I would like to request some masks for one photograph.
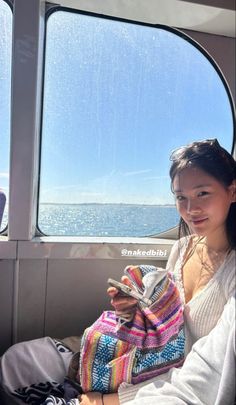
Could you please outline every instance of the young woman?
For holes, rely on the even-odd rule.
[[[217,140],[205,140],[180,148],[172,153],[171,158],[172,164],[170,169],[171,187],[175,197],[177,209],[181,217],[179,229],[180,240],[173,247],[167,266],[168,270],[173,272],[183,301],[184,307],[186,346],[186,355],[191,349],[193,344],[200,338],[209,334],[219,319],[227,302],[235,293],[236,239],[236,162],[228,152],[220,146]],[[134,311],[136,304],[135,299],[120,296],[114,288],[109,288],[108,292],[112,299],[111,303],[115,308],[118,315]],[[104,405],[113,404],[124,404],[133,398],[138,390],[139,385],[119,388],[119,399],[112,395],[110,403],[109,396],[103,396]],[[89,396],[82,396],[82,405],[91,404]],[[129,284],[129,280],[123,276],[122,282]],[[97,404],[101,405],[99,399],[101,394],[97,394]],[[96,395],[92,394],[95,401]],[[160,379],[166,378],[162,375]]]
[[[235,292],[236,226],[236,163],[232,156],[220,146],[217,140],[207,140],[199,142],[195,142],[172,153],[171,158],[172,163],[170,169],[171,185],[176,201],[176,205],[181,217],[180,226],[180,240],[174,245],[167,264],[168,270],[173,272],[181,295],[184,307],[186,344],[186,354],[190,351],[193,344],[200,338],[207,335],[215,326],[223,311],[225,304]],[[58,392],[73,353],[67,351],[62,353],[53,339],[45,338],[34,341],[18,344],[9,349],[2,358],[1,367],[1,383],[4,391],[29,403],[43,403],[30,400],[30,392],[40,385],[46,394],[46,382],[51,381],[51,391]],[[121,386],[118,393],[102,396],[98,392],[80,396],[81,405],[109,405],[124,404],[133,398],[140,386]],[[136,300],[119,295],[117,289],[111,288],[107,290],[112,299],[112,303],[118,315],[124,312],[135,312]],[[169,379],[170,375],[162,375],[161,379]],[[124,277],[123,282],[128,284],[128,280]]]

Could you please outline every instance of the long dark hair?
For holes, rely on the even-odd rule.
[[[198,141],[178,149],[171,153],[170,159],[172,163],[170,168],[171,188],[176,175],[184,169],[188,167],[196,167],[202,170],[216,179],[225,187],[230,186],[236,178],[236,163],[231,154],[221,147],[217,140],[210,140]],[[236,202],[232,202],[229,211],[226,222],[226,231],[228,240],[231,248],[236,248]],[[179,225],[179,237],[190,235],[191,231],[185,221],[181,217]]]

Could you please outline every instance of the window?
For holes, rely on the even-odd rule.
[[[1,94],[0,101],[0,194],[1,192],[0,201],[0,232],[7,226],[9,185],[9,162],[10,140],[10,94],[11,72],[11,58],[12,36],[12,12],[9,6],[6,2],[2,1],[0,3],[0,96]],[[1,207],[4,208],[3,215]],[[5,197],[7,202],[5,203]]]
[[[226,89],[215,67],[201,51],[186,39],[169,29],[98,17],[62,9],[51,14],[48,19],[45,61],[44,100],[42,124],[41,167],[38,216],[38,227],[44,233],[50,235],[107,236],[145,236],[165,231],[178,223],[178,217],[171,192],[168,172],[170,151],[194,140],[216,137],[222,145],[231,151],[233,127],[232,109]]]

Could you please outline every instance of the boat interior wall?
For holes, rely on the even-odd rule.
[[[107,279],[111,276],[119,281],[124,268],[128,263],[140,264],[140,260],[88,259],[22,259],[17,261],[3,258],[0,262],[0,272],[1,276],[0,293],[1,316],[0,321],[0,355],[14,342],[33,339],[44,336],[51,336],[61,338],[73,335],[80,335],[87,326],[94,322],[103,310],[111,308],[108,297],[105,292],[107,287]],[[167,260],[155,261],[146,259],[145,263],[150,263],[164,268]]]
[[[102,310],[110,308],[109,300],[106,294],[107,281],[109,277],[119,280],[125,266],[131,264],[150,263],[160,267],[165,267],[174,240],[177,236],[176,228],[163,233],[160,238],[147,238],[138,240],[121,238],[117,239],[80,239],[39,236],[36,231],[38,171],[42,85],[45,0],[12,0],[14,18],[12,86],[10,187],[9,210],[9,225],[5,235],[0,236],[0,355],[13,343],[48,335],[60,338],[71,335],[78,335],[95,320]],[[165,0],[51,0],[48,7],[59,3],[63,6],[155,24],[166,24],[181,30],[199,43],[216,61],[229,86],[235,101],[235,1],[219,0],[215,1]],[[123,248],[132,253],[122,254]]]
[[[214,1],[209,0],[203,1],[185,0],[149,0],[148,2],[144,0],[128,0],[124,1],[116,0],[59,0],[51,0],[50,3],[58,4],[71,8],[84,10],[107,15],[155,24],[163,24],[182,29],[186,29],[209,33],[213,33],[233,37],[235,36],[235,18],[234,14],[235,6],[235,2],[231,0],[227,1],[222,0]]]
[[[223,36],[219,36],[215,34],[206,34],[198,31],[182,30],[185,33],[202,46],[214,60],[216,62],[227,82],[233,98],[235,103],[236,97],[235,67],[236,49],[236,41],[235,37],[233,38]]]

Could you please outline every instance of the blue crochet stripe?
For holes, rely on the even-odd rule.
[[[116,347],[117,342],[117,338],[115,338],[105,335],[101,335],[98,343],[96,352],[93,360],[92,375],[92,381],[93,391],[97,391],[99,392],[106,393],[110,392],[110,385],[111,371],[109,367],[108,368],[108,363],[114,359],[114,354]]]
[[[146,351],[142,349],[137,349],[135,355],[135,361],[132,372],[132,375],[138,375],[147,370],[155,368],[159,368],[163,365],[171,364],[172,362],[177,360],[183,358],[184,355],[185,339],[183,328],[179,333],[176,339],[171,340],[164,346],[163,350],[158,350]]]

